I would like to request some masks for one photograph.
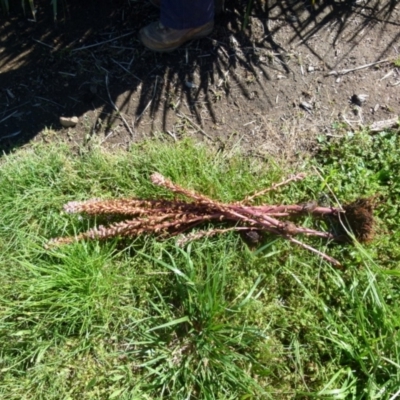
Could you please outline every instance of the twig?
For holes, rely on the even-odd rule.
[[[141,82],[143,81],[135,75],[121,64],[115,60],[113,59],[111,59],[112,61],[125,71],[136,79],[140,81]]]
[[[110,138],[113,134],[114,132],[112,129],[104,138],[100,143],[101,144],[105,143],[109,137]]]
[[[316,215],[326,215],[331,214],[344,213],[344,210],[335,208],[328,207],[324,207],[316,205],[315,207],[311,207],[311,209],[307,209],[307,205],[299,205],[271,205],[267,206],[263,205],[259,206],[246,206],[246,209],[257,211],[265,214],[274,216],[277,215],[283,216],[296,215],[304,214],[305,212],[310,213]]]
[[[135,51],[136,49],[131,47],[121,46],[117,46],[113,45],[115,46],[111,46],[109,47],[114,48],[126,50]]]
[[[339,261],[316,249],[290,236],[284,237],[287,239],[291,242],[296,244],[318,255],[322,258],[331,263],[337,267],[341,267],[342,266],[340,262]]]
[[[137,118],[136,117],[135,124],[140,121],[140,120],[150,106],[153,100],[153,98],[149,100],[149,101],[143,110]]]
[[[1,121],[0,119],[0,123],[1,123],[8,119],[17,113],[17,111],[14,111],[14,112],[10,114],[6,117],[4,117]]]
[[[26,101],[28,102],[25,102],[21,104],[19,104],[8,109],[3,111],[2,113],[4,114],[7,110],[9,112],[16,109],[23,107],[25,105],[30,103],[30,101]]]
[[[243,203],[247,203],[252,201],[255,197],[258,197],[272,190],[274,190],[279,187],[287,184],[293,181],[303,180],[307,176],[303,173],[300,173],[287,179],[286,180],[276,184],[274,184],[270,187],[261,191],[255,193],[251,196],[246,197]]]
[[[387,120],[377,121],[373,123],[370,127],[370,131],[373,132],[380,132],[386,129],[394,128],[395,127],[399,125],[399,121],[400,121],[399,117],[397,117]]]
[[[39,96],[35,96],[35,98],[45,101],[46,101],[53,104],[58,106],[62,108],[64,108],[66,107],[62,105],[49,99]]]
[[[400,395],[400,389],[395,393],[393,395],[389,400],[393,400],[397,399]],[[396,364],[392,361],[391,360],[384,357],[381,358],[384,359],[389,362],[392,363],[396,366],[396,368],[398,367],[397,364]]]
[[[35,39],[32,40],[34,41],[53,50],[54,48],[54,47],[43,42],[39,40]]]
[[[125,118],[124,118],[122,114],[116,105],[113,101],[111,97],[108,85],[108,74],[106,74],[105,79],[106,88],[107,92],[110,102],[114,109],[114,110],[118,112],[125,125],[125,126],[129,132],[132,138],[134,137],[134,134]]]
[[[171,136],[174,140],[175,141],[177,141],[177,138],[175,134],[168,130],[167,129],[166,133]]]
[[[359,70],[368,68],[372,66],[387,62],[391,61],[391,59],[386,59],[382,60],[367,64],[363,65],[350,69],[345,69],[338,71],[336,71],[334,70],[328,73],[328,77],[330,75],[345,75],[345,74]]]
[[[75,52],[83,50],[90,48],[96,47],[116,40],[133,34],[133,32],[130,32],[125,34],[114,38],[97,43],[90,45],[80,47],[72,50],[72,52]]]
[[[195,123],[189,117],[182,113],[182,114],[179,112],[177,112],[177,114],[180,118],[184,118],[185,119],[196,129],[200,132],[206,137],[210,140],[213,141],[215,140],[210,136],[200,127]]]
[[[382,81],[388,78],[392,75],[393,75],[394,71],[394,69],[391,70],[380,79],[378,80],[381,81]]]
[[[71,73],[70,73],[62,71],[58,71],[59,74],[69,76],[75,77],[76,75],[77,74]]]
[[[17,131],[17,132],[1,137],[0,136],[0,141],[2,140],[11,138],[16,136],[20,134],[21,132],[22,131]]]
[[[150,106],[153,101],[155,97],[156,92],[158,83],[158,75],[156,75],[155,84],[153,91],[153,93],[152,97],[144,109],[138,117],[137,118],[136,117],[135,124],[139,121]]]

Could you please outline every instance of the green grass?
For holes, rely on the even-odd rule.
[[[61,212],[62,205],[71,200],[128,196],[150,197],[171,196],[168,192],[149,183],[149,175],[156,170],[178,183],[224,201],[237,201],[253,191],[262,189],[295,172],[272,163],[246,159],[237,153],[220,153],[185,141],[173,146],[157,143],[140,144],[127,152],[111,153],[98,149],[72,154],[69,148],[61,144],[41,145],[21,150],[0,160],[0,282],[0,399],[282,399],[305,398],[336,399],[395,399],[400,386],[400,286],[399,179],[400,139],[396,133],[378,135],[356,134],[337,143],[323,142],[318,156],[298,167],[310,173],[304,181],[282,188],[263,197],[259,202],[292,203],[323,197],[333,201],[329,187],[343,203],[361,196],[381,195],[376,214],[378,223],[375,240],[366,246],[329,244],[319,239],[303,239],[337,258],[345,265],[343,270],[336,269],[315,256],[278,238],[268,237],[256,248],[250,248],[235,234],[200,240],[180,250],[173,239],[162,242],[150,237],[122,241],[84,242],[49,250],[43,247],[49,238],[83,231],[96,222]],[[305,225],[328,229],[327,222],[305,219]],[[312,171],[317,167],[322,179]]]

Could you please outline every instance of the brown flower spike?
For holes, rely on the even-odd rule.
[[[371,238],[373,226],[372,203],[366,199],[361,199],[343,208],[321,207],[313,202],[312,208],[301,205],[265,205],[257,206],[247,205],[256,197],[287,183],[303,179],[305,175],[299,174],[245,198],[242,202],[228,204],[222,203],[190,190],[181,187],[158,173],[154,173],[151,177],[152,184],[166,188],[177,195],[183,196],[190,201],[173,200],[112,199],[108,200],[93,199],[79,202],[75,201],[66,204],[63,209],[69,213],[82,213],[88,215],[105,216],[109,218],[130,218],[112,223],[107,226],[102,225],[73,237],[63,237],[50,240],[50,245],[58,245],[70,243],[77,240],[105,239],[113,237],[132,237],[144,234],[154,234],[164,237],[176,236],[185,232],[196,226],[207,222],[230,223],[231,227],[210,229],[206,231],[202,230],[184,235],[177,242],[181,245],[189,241],[230,231],[247,231],[268,232],[282,237],[318,255],[336,266],[341,266],[338,261],[324,253],[298,240],[294,236],[299,234],[311,236],[316,236],[328,239],[342,239],[344,235],[336,236],[328,232],[324,232],[298,226],[290,218],[306,214],[318,217],[329,215],[339,221],[345,220],[349,222],[345,230],[351,229],[359,240],[367,240]]]

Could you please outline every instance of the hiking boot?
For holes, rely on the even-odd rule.
[[[215,22],[211,21],[199,27],[180,30],[165,27],[161,22],[155,22],[148,25],[140,30],[139,34],[142,44],[151,50],[159,52],[169,52],[176,49],[186,42],[194,39],[198,39],[208,35],[213,31],[214,23]]]
[[[214,0],[215,8],[215,15],[217,15],[224,11],[225,11],[224,5],[225,1],[226,0]],[[161,0],[149,0],[150,2],[150,3],[159,8],[161,3]]]

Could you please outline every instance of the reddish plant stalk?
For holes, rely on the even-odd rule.
[[[68,213],[81,212],[91,215],[128,216],[136,218],[113,223],[107,227],[100,226],[78,235],[74,238],[60,238],[53,240],[51,244],[61,244],[83,239],[104,239],[116,236],[136,236],[142,234],[158,234],[162,236],[172,236],[184,232],[197,225],[211,221],[230,221],[241,226],[224,229],[213,229],[206,231],[201,231],[187,235],[188,240],[205,236],[210,236],[232,230],[241,231],[265,231],[282,237],[316,254],[335,265],[340,266],[338,261],[314,248],[294,238],[293,235],[301,234],[330,239],[336,238],[330,233],[296,226],[293,222],[278,219],[278,217],[284,217],[308,214],[324,216],[329,214],[336,215],[345,212],[337,208],[321,207],[313,203],[302,205],[276,205],[246,206],[245,203],[251,201],[256,197],[287,183],[303,179],[305,175],[300,173],[282,182],[248,197],[244,201],[231,204],[224,204],[190,190],[181,187],[156,172],[151,177],[152,182],[156,185],[164,187],[176,194],[182,195],[192,200],[192,202],[173,200],[152,200],[122,199],[100,200],[96,199],[80,202],[69,202],[63,207]]]

